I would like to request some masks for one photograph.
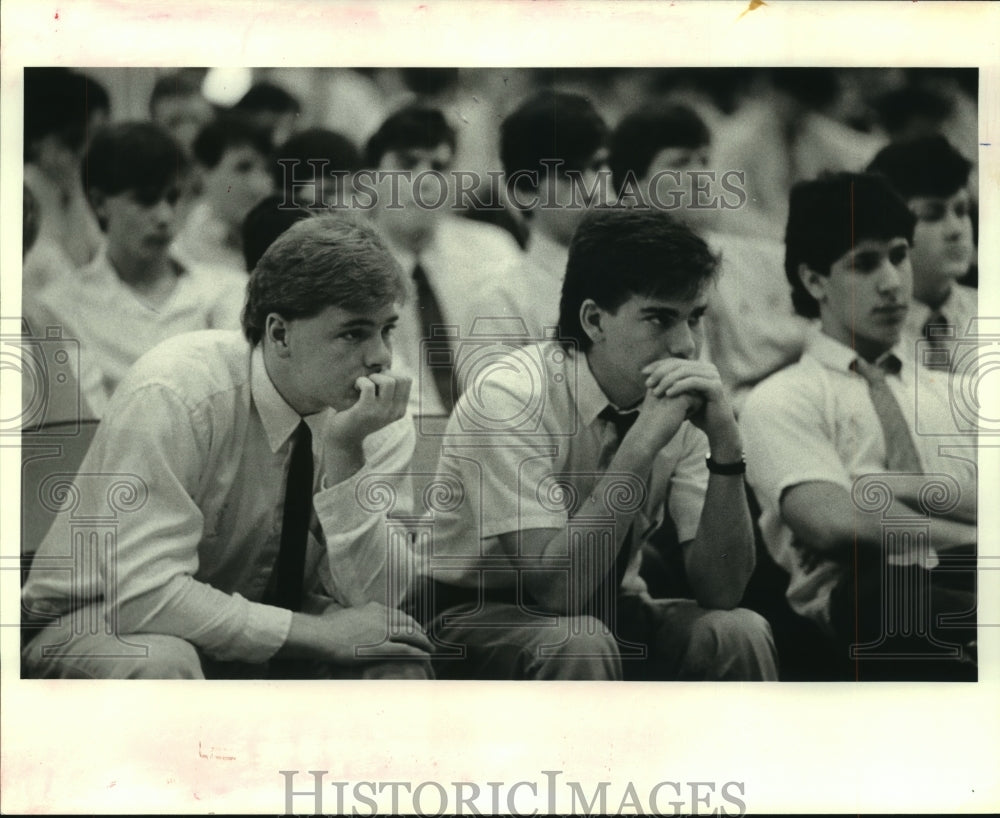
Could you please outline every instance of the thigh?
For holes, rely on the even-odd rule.
[[[178,637],[159,634],[113,634],[99,628],[79,627],[80,622],[88,620],[66,615],[61,623],[42,629],[25,645],[21,655],[25,676],[35,678],[76,678],[109,679],[143,678],[151,679],[204,678],[199,655],[193,645]]]
[[[464,679],[618,679],[622,675],[616,644],[606,625],[596,618],[580,616],[569,617],[532,611],[509,603],[488,601],[479,606],[471,602],[443,611],[429,626],[430,637],[435,644],[434,669],[438,678]]]
[[[777,658],[770,626],[759,614],[740,608],[730,610],[706,609],[689,599],[653,599],[646,597],[637,597],[618,607],[621,612],[621,631],[646,644],[649,657],[643,662],[625,663],[626,677],[654,680],[777,680]]]

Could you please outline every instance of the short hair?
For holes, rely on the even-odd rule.
[[[364,156],[365,163],[368,168],[377,168],[387,152],[414,148],[421,149],[432,149],[446,143],[453,152],[457,144],[456,133],[440,110],[418,105],[409,105],[397,111],[384,120],[378,129],[369,139],[365,147]]]
[[[283,207],[285,199],[282,195],[271,194],[255,205],[247,214],[241,226],[242,245],[246,271],[251,272],[270,245],[291,226],[301,220],[313,216],[313,212],[300,207]]]
[[[249,114],[261,112],[278,113],[300,113],[300,104],[296,97],[280,86],[270,82],[262,81],[252,85],[234,106],[233,110]]]
[[[353,312],[364,313],[404,298],[405,290],[400,267],[373,228],[348,214],[336,214],[304,219],[291,226],[274,241],[256,264],[248,282],[247,299],[242,316],[243,331],[248,340],[255,345],[263,338],[268,314],[278,313],[288,320],[313,317],[332,305]]]
[[[868,172],[882,175],[901,196],[907,199],[918,196],[947,197],[956,193],[968,183],[972,163],[956,150],[943,135],[934,135],[890,144],[878,152],[867,168]]]
[[[685,105],[666,103],[648,104],[624,117],[612,134],[609,163],[615,188],[620,191],[629,170],[639,179],[645,177],[655,156],[663,149],[673,147],[694,149],[709,145],[711,141],[711,134],[703,119],[691,108]]]
[[[820,275],[829,275],[832,264],[860,242],[866,240],[888,241],[901,236],[912,244],[915,218],[905,203],[883,178],[877,175],[842,172],[822,176],[815,180],[799,182],[791,190],[785,238],[785,272],[792,289],[792,301],[797,313],[809,319],[820,316],[819,304],[807,291],[799,276],[800,265],[805,264]]]
[[[311,159],[328,161],[327,173],[336,170],[354,173],[362,169],[362,162],[359,150],[349,138],[338,132],[322,128],[309,128],[294,134],[275,150],[274,177],[276,186],[280,188],[284,187],[286,180],[284,167],[276,160],[296,160],[298,164],[296,173],[299,175],[311,173],[313,168],[306,163]]]
[[[196,96],[202,97],[201,82],[188,71],[180,71],[163,75],[157,78],[150,95],[148,107],[150,115],[153,115],[157,104],[163,99],[178,97],[182,98]]]
[[[192,154],[200,165],[209,169],[215,168],[227,151],[233,148],[248,146],[266,158],[270,155],[272,148],[269,133],[244,115],[227,112],[218,116],[201,128],[192,146]]]
[[[578,227],[571,242],[559,308],[559,337],[566,347],[574,342],[585,351],[592,342],[580,323],[579,312],[584,300],[591,298],[603,309],[615,311],[633,295],[666,299],[694,298],[716,274],[720,260],[697,234],[662,210],[614,207],[597,209],[588,213]]]
[[[86,131],[92,107],[107,108],[100,99],[94,107],[90,99],[95,83],[82,74],[65,68],[47,67],[26,67],[24,73],[24,161],[33,161],[35,142],[49,136],[55,136],[67,147],[73,150],[82,148],[86,140]]]
[[[161,126],[148,122],[125,122],[107,126],[99,130],[92,139],[85,156],[81,172],[84,191],[88,194],[95,189],[109,196],[117,195],[127,191],[142,191],[153,201],[173,183],[184,176],[188,168],[188,161],[182,146]]]
[[[561,160],[563,170],[581,170],[594,154],[608,142],[608,127],[587,98],[578,94],[547,90],[529,98],[502,121],[500,139],[500,156],[505,173],[514,179],[515,187],[529,192],[534,187],[524,172],[537,173],[540,181],[549,170],[542,160]]]

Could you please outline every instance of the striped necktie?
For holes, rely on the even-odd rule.
[[[900,407],[886,380],[886,374],[898,374],[901,367],[901,360],[890,354],[878,365],[867,362],[860,358],[855,359],[851,365],[851,369],[862,376],[867,382],[872,403],[881,424],[884,438],[888,471],[900,473],[923,473],[924,469],[908,425]]]

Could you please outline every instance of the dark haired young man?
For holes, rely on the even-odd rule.
[[[968,333],[978,309],[978,290],[956,283],[968,273],[975,256],[971,199],[968,185],[972,164],[941,136],[930,136],[888,145],[878,153],[869,165],[869,172],[881,174],[904,199],[916,218],[911,257],[913,276],[913,296],[903,333],[907,354],[913,355],[917,341],[923,338],[946,354],[956,340]],[[932,354],[927,362],[934,368],[954,368],[961,356],[948,356],[948,363]]]
[[[472,313],[483,318],[513,318],[523,320],[527,338],[535,341],[551,336],[557,321],[557,308],[570,242],[577,226],[590,208],[609,203],[613,197],[607,167],[607,126],[589,100],[579,94],[545,90],[526,99],[501,124],[500,153],[507,184],[508,201],[523,214],[529,230],[528,244],[516,267],[492,282],[490,287],[475,297]]]
[[[199,133],[194,142],[192,152],[199,175],[200,199],[193,207],[174,245],[174,249],[181,260],[240,271],[244,269],[240,231],[243,220],[250,209],[273,190],[270,168],[271,142],[266,132],[244,117],[234,114],[225,114],[208,123]]]
[[[942,664],[927,660],[942,646],[968,647],[975,639],[975,627],[960,623],[938,626],[940,614],[968,614],[974,609],[975,591],[962,586],[960,573],[937,570],[939,554],[975,544],[975,450],[947,452],[941,445],[954,428],[946,386],[899,351],[899,341],[909,303],[912,283],[910,245],[915,217],[884,180],[872,175],[843,173],[796,185],[792,190],[786,238],[786,272],[797,312],[820,319],[821,331],[811,337],[800,361],[766,380],[752,391],[740,416],[751,484],[762,507],[761,530],[773,557],[792,576],[787,595],[793,610],[816,621],[839,642],[846,661],[848,644],[884,647],[870,662],[859,656],[858,678],[947,678],[976,672],[967,652]],[[947,513],[927,508],[926,484],[940,477],[946,480]],[[891,508],[876,511],[866,507],[873,496],[862,488],[873,477],[885,484]],[[916,520],[923,537],[896,528],[908,517]],[[904,663],[907,653],[921,661]]]
[[[666,207],[672,216],[697,230],[721,260],[717,284],[709,291],[710,307],[705,323],[705,355],[717,367],[738,413],[750,388],[770,374],[799,358],[810,322],[795,314],[782,270],[782,245],[761,232],[748,236],[745,221],[752,216],[745,207],[749,192],[738,188],[738,177],[728,177],[712,163],[712,135],[700,114],[686,105],[652,102],[624,116],[611,137],[610,163],[616,189],[624,202],[631,198],[649,206]],[[713,173],[713,181],[697,173]]]
[[[438,340],[439,348],[431,354],[446,357],[455,356],[457,344],[473,330],[470,300],[514,265],[521,252],[512,237],[500,228],[461,218],[453,207],[457,194],[451,175],[457,134],[438,109],[412,105],[391,114],[368,140],[364,153],[366,169],[358,178],[371,174],[371,186],[359,184],[359,200],[364,208],[366,194],[373,199],[371,211],[373,222],[408,275],[409,297],[401,312],[397,342],[401,367],[417,379],[413,397],[413,410],[422,414],[448,414],[453,404],[456,391],[453,366],[427,367],[427,353],[420,343],[434,337],[433,326],[451,326]]]
[[[124,123],[105,128],[93,138],[82,167],[82,178],[91,207],[105,234],[105,245],[93,261],[69,277],[53,282],[38,295],[38,305],[64,328],[64,335],[81,341],[81,370],[79,377],[85,401],[98,418],[116,387],[135,361],[154,346],[172,335],[195,330],[238,327],[246,278],[225,270],[210,270],[201,265],[180,263],[170,252],[187,169],[184,151],[161,127],[148,123]]]
[[[660,210],[595,210],[577,227],[570,249],[559,309],[560,339],[521,349],[497,348],[467,387],[449,422],[438,467],[438,481],[457,490],[451,509],[435,515],[432,575],[427,588],[433,631],[441,646],[462,646],[462,661],[443,649],[435,661],[441,676],[484,678],[591,678],[712,679],[775,679],[774,647],[767,622],[738,606],[754,564],[753,534],[743,486],[742,444],[733,413],[715,368],[698,359],[706,292],[718,263],[701,239]],[[694,599],[652,600],[640,576],[641,544],[662,526],[673,528]],[[638,649],[647,661],[628,661]]]
[[[191,69],[163,75],[157,78],[150,95],[149,104],[149,112],[151,120],[165,128],[184,148],[190,154],[195,139],[202,128],[212,120],[214,113],[212,105],[202,94],[200,78]]]
[[[410,381],[391,372],[391,335],[402,290],[398,266],[370,228],[331,217],[306,219],[290,228],[267,249],[250,278],[242,332],[211,331],[185,334],[161,344],[135,364],[110,403],[73,486],[74,509],[58,516],[36,557],[22,596],[29,619],[52,622],[26,645],[22,655],[28,675],[49,677],[182,678],[303,675],[427,677],[429,644],[416,624],[392,606],[384,516],[361,507],[358,484],[370,473],[386,474],[401,509],[408,503],[404,476],[414,445],[413,421],[405,417]],[[96,566],[81,552],[74,571],[50,568],[72,548],[76,509],[84,516],[117,512],[115,542]]]

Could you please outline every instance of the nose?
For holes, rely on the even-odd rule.
[[[957,212],[955,208],[948,208],[946,215],[946,229],[947,235],[951,238],[956,239],[962,236],[963,233],[967,228],[971,234],[971,220],[967,215],[963,215]]]
[[[893,264],[888,258],[884,258],[878,272],[877,286],[881,293],[892,293],[898,291],[902,286],[906,272],[908,271],[909,260],[905,259],[898,265]]]
[[[392,358],[392,347],[391,342],[388,338],[378,335],[372,339],[365,349],[365,367],[371,371],[378,372],[387,369],[391,366]]]
[[[169,201],[164,197],[159,200],[153,207],[156,220],[159,224],[168,226],[172,224],[176,211],[176,204]]]
[[[671,357],[687,360],[692,359],[697,356],[699,339],[697,330],[685,322],[679,322],[670,333],[668,341],[669,345],[669,353]]]

